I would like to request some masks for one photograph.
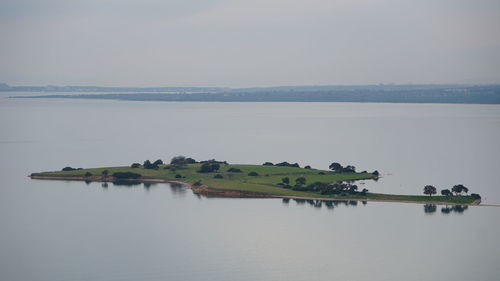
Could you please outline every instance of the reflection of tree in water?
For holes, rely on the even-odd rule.
[[[139,181],[123,181],[118,180],[113,182],[113,186],[120,187],[130,187],[139,185],[143,184]]]
[[[433,204],[425,204],[424,207],[424,212],[427,214],[431,214],[436,212],[437,208],[437,206]]]
[[[108,188],[108,183],[106,182],[104,182],[101,184],[102,188]]]
[[[304,205],[307,203],[309,206],[320,209],[324,206],[328,209],[331,210],[339,206],[358,206],[358,201],[352,200],[325,200],[303,199],[299,199],[295,198],[297,199],[293,199],[296,203],[298,205]],[[290,200],[289,198],[283,198],[282,201],[285,204],[289,204]],[[362,201],[363,205],[365,205],[368,203],[366,201]]]
[[[444,214],[449,214],[454,212],[457,213],[462,213],[469,208],[468,207],[467,205],[457,205],[447,206],[449,205],[446,206],[441,208],[441,213]],[[431,214],[436,212],[437,210],[437,206],[434,204],[425,204],[424,207],[424,212],[427,214]]]
[[[453,206],[446,206],[441,209],[441,212],[444,214],[449,214],[453,212],[460,213],[462,213],[469,208],[468,207],[467,205],[455,205]]]
[[[187,191],[186,186],[182,184],[176,183],[169,183],[172,193],[180,195],[184,195]]]

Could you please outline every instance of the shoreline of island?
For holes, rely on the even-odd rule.
[[[365,201],[376,202],[401,203],[422,204],[445,205],[458,205],[481,206],[481,199],[477,199],[470,203],[443,202],[437,201],[406,200],[388,199],[364,198],[351,197],[347,196],[340,197],[304,196],[278,195],[260,192],[253,192],[237,190],[212,188],[204,185],[194,185],[193,183],[182,181],[169,179],[155,178],[150,178],[146,177],[138,179],[134,178],[122,178],[118,179],[111,176],[106,177],[102,176],[92,176],[88,177],[82,176],[51,176],[32,174],[28,176],[32,179],[47,180],[85,181],[88,182],[105,182],[103,183],[121,181],[147,183],[172,183],[181,184],[192,190],[194,194],[204,196],[208,198],[236,198],[285,199],[311,200],[330,201],[357,201],[361,202]],[[377,194],[377,193],[369,193],[373,195],[392,196],[419,196],[417,195]]]

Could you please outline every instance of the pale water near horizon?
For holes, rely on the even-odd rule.
[[[424,184],[432,184],[441,189],[460,183],[481,194],[485,203],[500,204],[500,191],[496,177],[500,167],[500,106],[490,105],[327,103],[172,103],[71,100],[23,100],[0,98],[0,174],[2,181],[0,192],[0,280],[377,280],[498,280],[500,259],[500,207],[471,207],[464,209],[393,203],[341,204],[330,206],[316,202],[284,202],[278,199],[215,199],[199,198],[184,188],[167,184],[104,187],[99,183],[30,180],[27,176],[30,172],[60,169],[65,166],[84,167],[114,166],[184,154],[199,159],[215,158],[235,163],[255,163],[289,161],[324,169],[333,161],[355,165],[358,170],[379,170],[383,176],[378,182],[368,181],[364,186],[375,192],[420,194]]]

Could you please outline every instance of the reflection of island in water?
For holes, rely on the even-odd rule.
[[[303,205],[307,204],[312,207],[320,209],[324,206],[328,209],[332,210],[336,207],[341,206],[358,206],[359,201],[349,200],[327,200],[305,199],[297,199],[283,198],[282,201],[283,204],[289,204],[290,200],[291,200],[295,201],[297,205]],[[367,204],[367,201],[361,201],[362,204],[365,205]]]
[[[449,206],[447,205],[443,207],[441,207],[441,213],[444,214],[457,213],[461,214],[462,213],[469,208],[468,207],[467,205],[453,205]],[[425,204],[424,207],[424,212],[427,214],[432,214],[436,212],[437,210],[437,205],[433,204]]]
[[[131,181],[128,180],[124,181],[115,181],[111,183],[114,187],[138,187],[143,186],[144,190],[149,191],[151,187],[156,187],[159,183],[153,182],[149,182]],[[187,192],[187,188],[186,186],[179,183],[168,183],[168,185],[173,194],[183,195]],[[108,188],[110,183],[104,181],[101,185],[102,188]],[[161,183],[163,185],[166,183]],[[89,183],[86,184],[90,184],[90,181]]]

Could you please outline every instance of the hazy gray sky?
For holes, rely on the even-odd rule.
[[[122,86],[226,86],[233,87],[287,85],[402,83],[500,83],[500,0],[250,0],[30,0],[0,0],[0,81],[15,85],[30,84],[56,84]]]

